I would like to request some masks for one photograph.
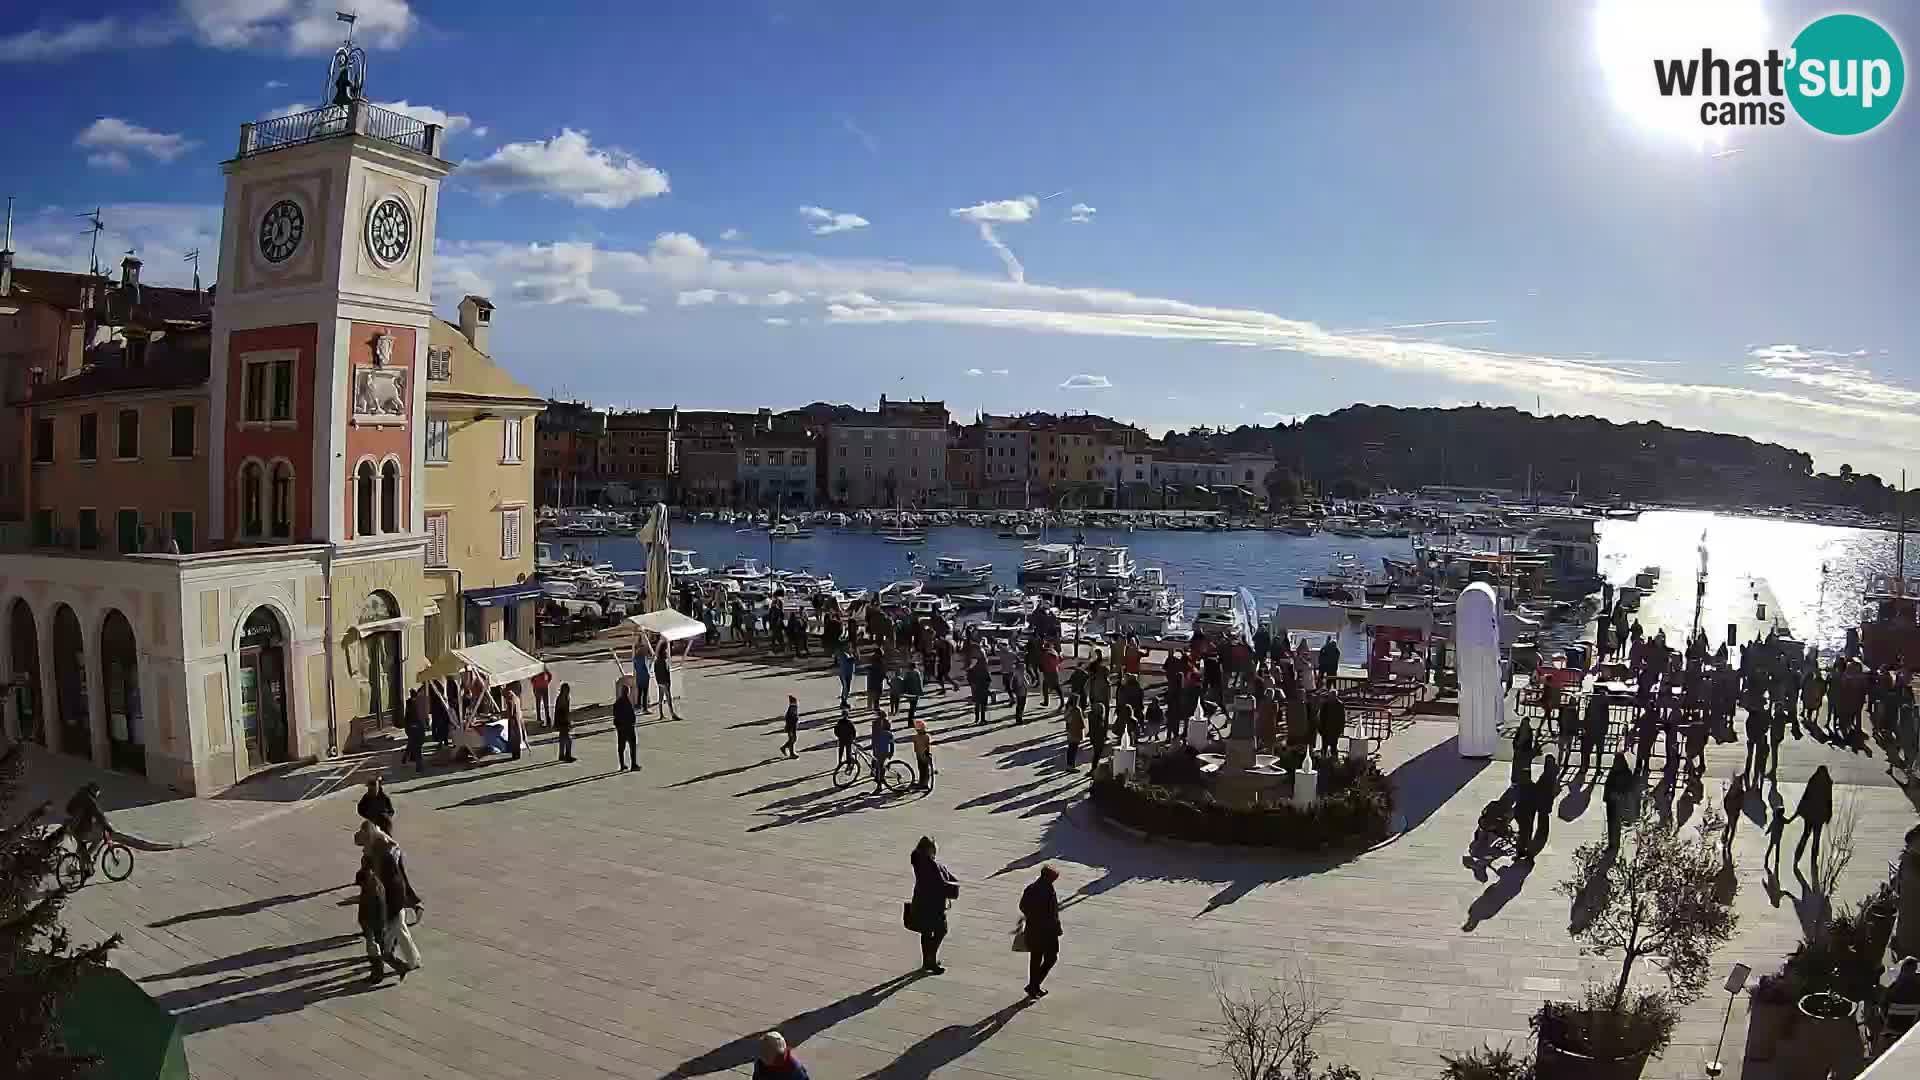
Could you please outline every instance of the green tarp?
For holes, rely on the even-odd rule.
[[[93,1073],[92,1080],[190,1080],[179,1022],[129,977],[109,966],[84,977],[59,1011],[63,1036],[70,1050],[100,1057],[103,1064]]]

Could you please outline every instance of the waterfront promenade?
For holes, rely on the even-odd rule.
[[[746,1075],[751,1036],[771,1026],[784,1030],[817,1077],[1214,1077],[1214,983],[1254,984],[1298,963],[1336,1010],[1325,1049],[1370,1077],[1434,1077],[1440,1051],[1528,1040],[1526,1018],[1544,996],[1576,993],[1593,963],[1567,937],[1568,902],[1554,891],[1576,843],[1601,833],[1601,813],[1591,788],[1564,793],[1548,848],[1529,872],[1498,863],[1481,877],[1461,862],[1479,807],[1505,786],[1507,765],[1463,763],[1452,751],[1450,723],[1422,721],[1387,745],[1411,831],[1359,857],[1323,860],[1145,842],[1096,822],[1082,799],[1085,777],[1055,767],[1060,728],[1054,710],[1018,728],[1002,710],[988,727],[971,727],[960,701],[932,704],[940,772],[935,793],[883,799],[830,785],[833,680],[722,655],[686,665],[682,722],[651,720],[639,729],[645,771],[619,774],[605,721],[589,721],[574,766],[556,764],[550,735],[524,761],[396,774],[397,829],[428,913],[417,933],[428,966],[402,984],[366,989],[352,906],[354,792],[256,810],[183,850],[143,854],[131,882],[86,887],[68,909],[80,940],[116,930],[128,938],[116,961],[183,1018],[196,1075],[461,1078]],[[1795,882],[1771,896],[1758,869],[1764,833],[1746,822],[1737,841],[1742,928],[1715,962],[1771,970],[1799,936]],[[961,883],[940,977],[917,977],[918,943],[900,927],[899,906],[911,889],[906,854],[921,833],[933,835]],[[1025,958],[1008,950],[1018,894],[1043,861],[1059,867],[1067,938],[1047,999],[1022,1003]],[[1914,813],[1904,794],[1862,766],[1842,780],[1861,808],[1860,847],[1840,894],[1853,898],[1879,875]],[[1690,1009],[1673,1047],[1648,1076],[1697,1076],[1717,1037],[1723,1000],[1711,995]],[[778,759],[778,715],[791,691],[805,710],[799,761]],[[1780,787],[1790,804],[1813,761],[1839,753],[1794,743]],[[165,806],[116,811],[120,827],[137,830]],[[1732,773],[1736,746],[1713,749],[1713,774]],[[1744,1004],[1735,1009],[1729,1060],[1743,1039]]]

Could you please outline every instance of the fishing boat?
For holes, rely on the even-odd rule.
[[[884,542],[896,544],[921,544],[927,541],[925,532],[903,525],[884,527],[878,534]]]
[[[881,588],[875,593],[874,600],[883,605],[903,605],[923,592],[923,585],[917,580],[895,581]]]
[[[1001,591],[994,597],[990,606],[991,617],[996,622],[1023,621],[1038,608],[1038,599],[1019,590]]]
[[[1136,567],[1129,549],[1124,546],[1089,546],[1081,547],[1077,559],[1077,575],[1083,583],[1109,583],[1119,588],[1132,580]]]
[[[669,551],[668,570],[670,578],[676,583],[687,581],[696,581],[707,576],[711,571],[707,568],[698,566],[693,563],[693,557],[698,552],[688,549],[673,549]]]
[[[914,616],[924,618],[938,617],[950,619],[958,613],[958,604],[945,596],[923,593],[911,598],[908,602],[908,610]]]
[[[934,591],[970,590],[985,586],[992,578],[993,566],[991,562],[970,563],[961,558],[949,556],[938,556],[931,565],[916,562],[913,573],[915,577],[922,579],[927,590]]]
[[[1216,589],[1203,592],[1199,608],[1192,621],[1193,631],[1231,640],[1250,641],[1257,616],[1251,592],[1243,588],[1238,590]]]
[[[1302,592],[1306,597],[1343,602],[1359,603],[1371,599],[1386,599],[1392,591],[1391,582],[1385,578],[1370,578],[1361,567],[1356,557],[1349,554],[1338,557],[1323,574],[1301,578]]]
[[[1070,544],[1028,544],[1023,551],[1025,555],[1019,574],[1020,581],[1056,582],[1072,578],[1076,563],[1075,548]]]
[[[1157,567],[1143,572],[1117,597],[1109,611],[1110,621],[1118,628],[1131,630],[1148,638],[1166,638],[1170,628],[1187,626],[1183,613],[1183,600],[1177,588],[1164,582]]]
[[[1364,538],[1367,534],[1364,527],[1354,518],[1346,517],[1328,517],[1322,524],[1322,530],[1332,535],[1349,538]]]
[[[1281,526],[1281,531],[1293,536],[1308,537],[1314,536],[1319,530],[1319,523],[1309,518],[1296,518],[1288,518]]]

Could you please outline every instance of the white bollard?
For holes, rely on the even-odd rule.
[[[1111,766],[1112,774],[1115,778],[1126,777],[1133,773],[1136,763],[1136,748],[1130,744],[1126,744],[1115,750],[1111,757]]]
[[[1208,723],[1204,717],[1196,715],[1188,720],[1185,731],[1185,740],[1187,745],[1197,750],[1204,750],[1210,745],[1211,739]]]
[[[1292,805],[1301,809],[1310,808],[1318,802],[1317,793],[1317,774],[1310,765],[1303,763],[1294,776],[1294,784],[1292,796]]]

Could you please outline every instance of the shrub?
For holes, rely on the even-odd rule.
[[[1783,966],[1782,976],[1797,992],[1795,996],[1818,993],[1834,993],[1854,1001],[1866,1001],[1876,992],[1882,969],[1881,957],[1875,950],[1862,908],[1842,908],[1833,918],[1817,928],[1790,953]]]
[[[1459,1056],[1441,1054],[1446,1067],[1442,1074],[1443,1080],[1535,1080],[1534,1062],[1531,1057],[1517,1056],[1507,1047],[1496,1048],[1484,1046]]]
[[[1091,785],[1092,800],[1102,813],[1117,821],[1155,835],[1205,842],[1311,851],[1365,847],[1387,838],[1394,802],[1391,782],[1370,760],[1352,764],[1342,763],[1322,776],[1331,787],[1312,808],[1300,809],[1289,805],[1238,807],[1216,801],[1209,792],[1099,778]]]
[[[1190,747],[1183,746],[1170,753],[1165,753],[1153,759],[1149,764],[1146,771],[1149,782],[1155,785],[1166,787],[1201,784],[1203,777],[1199,753]]]
[[[1536,1034],[1558,1047],[1601,1060],[1615,1060],[1644,1054],[1651,1058],[1662,1053],[1670,1042],[1679,1018],[1671,993],[1637,992],[1619,995],[1610,986],[1590,985],[1582,1002],[1548,1001],[1530,1019]]]

